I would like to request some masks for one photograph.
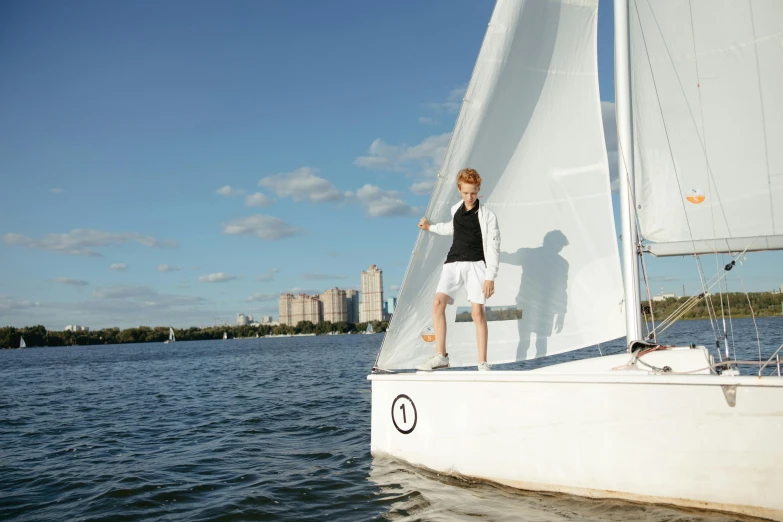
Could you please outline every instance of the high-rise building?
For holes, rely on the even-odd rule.
[[[253,320],[241,313],[237,313],[237,325],[239,326],[246,325],[251,324],[249,323]]]
[[[292,323],[292,310],[294,298],[292,294],[288,293],[280,294],[279,301],[279,320],[280,324],[289,325],[294,325],[297,323]]]
[[[305,307],[305,316],[304,320],[312,322],[314,325],[323,322],[323,303],[320,299],[320,295],[314,295],[312,296],[307,296],[307,299]]]
[[[289,322],[284,323],[295,327],[299,322],[308,321],[317,324],[323,321],[323,306],[318,295],[309,296],[305,294],[299,294],[292,297]]]
[[[65,327],[64,331],[70,331],[74,332],[81,331],[89,332],[90,328],[88,327],[83,326],[79,325],[69,325]]]
[[[386,307],[387,309],[387,313],[391,315],[392,314],[393,314],[396,307],[397,299],[396,297],[391,297],[386,300],[387,305]]]
[[[323,320],[334,323],[341,322],[347,322],[348,320],[346,291],[337,288],[327,290],[321,294],[320,298],[323,304]]]
[[[362,292],[363,296],[360,309],[360,322],[379,321],[383,321],[383,291],[382,270],[372,263],[367,270],[361,272],[361,276]]]
[[[346,290],[346,297],[347,321],[350,323],[360,323],[359,313],[360,309],[359,296],[359,292],[356,290]]]
[[[304,321],[305,311],[305,300],[309,297],[305,294],[299,294],[294,296],[291,307],[291,320],[290,325],[293,326],[297,325],[299,322]]]

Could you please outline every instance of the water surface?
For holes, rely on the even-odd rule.
[[[608,500],[597,501],[562,495],[527,493],[483,483],[474,483],[431,474],[386,459],[373,459],[369,453],[370,385],[366,379],[383,335],[354,335],[35,349],[0,351],[0,520],[37,521],[68,520],[226,520],[495,520],[558,521],[565,520],[730,521],[736,516]],[[712,342],[712,331],[707,320],[678,323],[666,339],[670,342]],[[739,358],[758,359],[753,323],[749,320],[734,320]],[[759,319],[763,353],[770,354],[783,340],[783,318]],[[597,354],[596,347],[557,357],[557,361]],[[604,353],[623,349],[619,342],[601,347]],[[532,368],[542,363],[533,361],[515,366]]]

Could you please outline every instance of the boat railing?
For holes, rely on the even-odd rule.
[[[628,364],[618,367],[612,369],[616,370],[625,369],[630,369],[635,363],[639,363],[657,373],[663,374],[680,375],[689,375],[694,374],[708,370],[714,370],[719,373],[727,371],[719,369],[723,368],[730,370],[737,370],[739,366],[761,366],[758,373],[759,378],[763,377],[762,372],[770,363],[773,359],[777,359],[777,375],[781,377],[781,364],[779,354],[783,348],[783,344],[770,358],[767,362],[747,360],[730,360],[711,364],[701,368],[685,371],[673,371],[672,367],[666,366],[660,368],[645,362],[637,358],[633,358]]]
[[[763,365],[759,370],[759,377],[762,377],[762,372],[772,361],[774,359],[776,360],[777,372],[778,376],[781,376],[781,372],[780,353],[783,348],[783,344],[782,344]]]

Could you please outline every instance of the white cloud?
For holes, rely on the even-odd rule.
[[[415,216],[419,214],[420,210],[411,206],[400,198],[399,192],[384,190],[374,185],[366,184],[357,191],[357,197],[367,214],[371,217],[400,216]]]
[[[79,279],[62,277],[54,278],[51,281],[56,283],[79,287],[88,286],[89,282],[88,281]]]
[[[173,307],[200,305],[208,300],[197,296],[172,295],[162,294],[147,286],[111,286],[94,289],[91,293],[94,298],[101,300],[101,302],[83,303],[79,306],[92,310],[101,312],[109,311],[119,312],[123,310],[134,311],[141,309],[165,309]],[[109,304],[111,303],[122,303],[120,304]]]
[[[249,297],[248,297],[246,301],[251,302],[257,302],[274,301],[278,299],[278,294],[264,294],[256,293]]]
[[[198,281],[202,283],[213,283],[226,282],[237,279],[237,276],[226,274],[222,272],[218,272],[220,273],[215,273],[198,277]]]
[[[273,199],[259,192],[246,196],[245,201],[245,205],[249,207],[261,207],[266,206],[272,203]]]
[[[223,233],[230,235],[244,235],[253,236],[267,240],[276,240],[297,234],[302,230],[293,226],[281,219],[275,217],[262,215],[251,216],[237,219],[223,225]]]
[[[329,202],[337,202],[345,200],[348,195],[335,187],[332,183],[318,175],[319,169],[307,167],[302,167],[292,172],[280,173],[261,179],[257,185],[267,188],[279,197],[291,197],[294,201]]]
[[[122,263],[114,263],[109,266],[109,270],[116,271],[126,271],[128,267],[127,266],[126,264]]]
[[[424,176],[435,176],[442,163],[446,153],[450,137],[450,133],[428,136],[418,144],[412,146],[402,145],[390,145],[378,138],[369,146],[369,155],[357,157],[353,164],[361,167],[380,170],[403,172]]]
[[[183,270],[183,267],[177,266],[173,266],[166,264],[161,264],[157,266],[157,271],[162,272],[170,272],[179,271]]]
[[[284,293],[299,294],[316,295],[320,295],[321,291],[322,290],[304,288],[294,287],[290,291],[286,292],[281,292]]]
[[[391,285],[390,288],[390,290],[394,291],[398,291],[400,287],[398,286],[400,285]]]
[[[423,125],[435,125],[437,122],[433,118],[429,117],[418,117],[418,122]]]
[[[345,279],[348,277],[344,276],[327,274],[319,273],[304,273],[301,277],[305,280],[328,280],[341,279]]]
[[[42,303],[35,301],[16,301],[12,298],[8,296],[0,296],[0,310],[8,312],[23,310],[40,307]]]
[[[222,196],[227,197],[239,196],[244,195],[245,191],[241,189],[237,189],[233,188],[229,185],[225,185],[216,191],[217,194]]]
[[[139,286],[122,286],[120,287],[103,287],[93,290],[90,299],[73,302],[44,302],[18,301],[0,296],[0,308],[4,320],[20,326],[42,324],[53,330],[60,330],[67,324],[79,323],[89,326],[93,329],[116,326],[124,328],[142,325],[156,326],[173,324],[182,327],[197,325],[212,326],[215,317],[234,315],[229,312],[215,308],[209,300],[197,296],[161,294],[149,287]]]
[[[413,193],[417,195],[427,195],[431,194],[435,184],[435,179],[431,180],[425,180],[416,182],[408,188]]]
[[[55,187],[50,189],[50,192],[56,194],[60,194],[64,192],[64,189]]]
[[[132,242],[155,248],[176,247],[177,243],[173,241],[161,241],[149,236],[144,236],[138,233],[113,233],[92,229],[74,229],[64,234],[48,234],[40,239],[36,239],[13,233],[8,233],[0,237],[7,244],[23,246],[51,251],[68,255],[87,256],[102,256],[92,248],[98,248],[123,245]]]
[[[262,282],[268,282],[274,280],[276,273],[280,271],[276,268],[272,268],[267,273],[260,275],[256,277],[256,280]]]
[[[129,286],[119,285],[117,286],[101,287],[94,289],[91,293],[93,297],[100,299],[130,299],[149,298],[158,295],[156,291],[149,287],[143,286]]]
[[[451,90],[447,96],[445,101],[425,104],[427,107],[439,113],[457,113],[461,106],[467,87],[467,85],[463,85]]]

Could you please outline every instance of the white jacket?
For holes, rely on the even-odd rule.
[[[497,275],[499,265],[500,243],[500,236],[497,218],[495,214],[489,209],[485,205],[479,204],[478,214],[483,243],[484,256],[486,265],[485,280],[494,281]],[[456,212],[463,203],[459,202],[451,208],[452,220],[448,222],[435,224],[431,224],[429,230],[440,235],[453,235],[453,218]]]

